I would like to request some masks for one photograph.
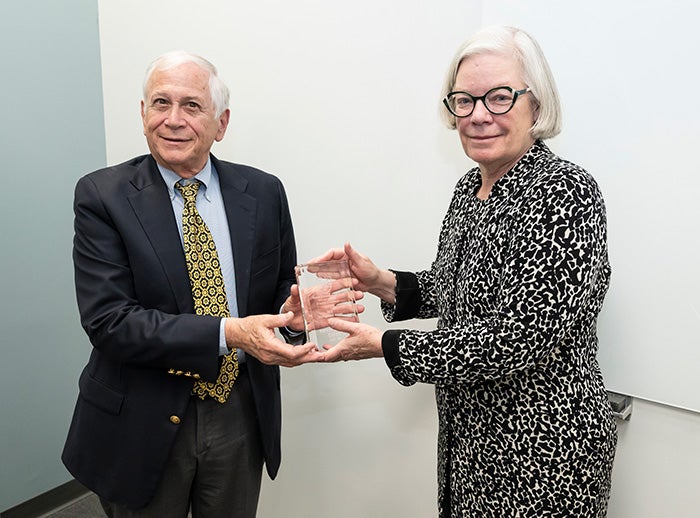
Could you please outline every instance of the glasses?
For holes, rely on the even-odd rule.
[[[523,95],[531,91],[529,87],[521,90],[515,90],[508,86],[502,86],[491,89],[482,96],[474,96],[466,92],[456,91],[449,93],[443,100],[443,102],[451,114],[460,118],[466,117],[472,114],[477,101],[481,100],[488,111],[495,115],[499,115],[504,114],[511,110],[519,96]]]

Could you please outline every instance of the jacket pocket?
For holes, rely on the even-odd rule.
[[[81,375],[79,382],[79,386],[80,394],[83,399],[106,412],[117,416],[121,410],[125,396],[92,377],[85,369]]]

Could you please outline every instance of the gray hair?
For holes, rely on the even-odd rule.
[[[442,93],[443,98],[453,90],[460,65],[467,57],[484,54],[496,54],[515,57],[521,68],[522,79],[531,90],[531,94],[539,105],[539,114],[537,120],[529,131],[534,139],[545,139],[554,137],[560,132],[562,115],[558,91],[550,68],[539,44],[526,32],[518,28],[506,26],[494,26],[483,29],[464,42],[455,55],[449,67],[444,83]],[[441,111],[444,122],[452,129],[456,128],[456,118],[445,109]]]
[[[173,51],[162,55],[155,59],[148,67],[145,76],[143,84],[143,92],[144,100],[147,100],[149,82],[154,72],[166,70],[187,63],[193,63],[197,65],[205,71],[209,73],[209,89],[215,113],[217,119],[229,106],[229,89],[223,81],[218,75],[217,68],[210,62],[199,55],[183,51]]]

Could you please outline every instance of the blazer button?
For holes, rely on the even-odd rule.
[[[171,423],[175,424],[177,425],[181,423],[181,419],[176,415],[172,415],[169,419]]]

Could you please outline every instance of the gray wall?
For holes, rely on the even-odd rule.
[[[25,0],[1,2],[0,19],[1,88],[3,101],[0,148],[3,164],[0,215],[4,221],[0,249],[0,338],[0,512],[70,480],[59,459],[77,391],[76,380],[90,348],[79,325],[72,281],[71,249],[72,229],[72,191],[78,176],[105,164],[105,151],[97,8],[97,0]]]

